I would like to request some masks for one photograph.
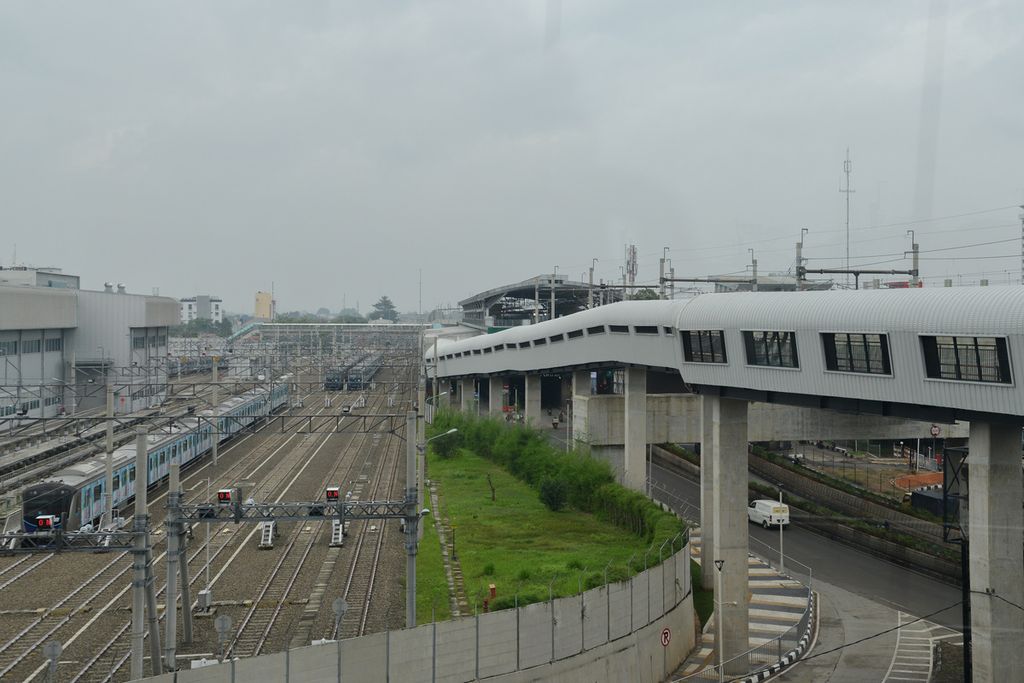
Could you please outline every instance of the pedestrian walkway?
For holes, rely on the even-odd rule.
[[[809,589],[794,579],[781,573],[760,558],[750,555],[748,559],[748,569],[750,596],[749,609],[749,649],[762,648],[772,661],[780,661],[805,634],[796,632],[810,603]],[[714,615],[706,625],[696,648],[676,672],[674,680],[690,676],[716,665]],[[701,535],[699,527],[690,531],[691,557],[701,565]],[[752,664],[752,670],[762,669],[763,664]],[[774,639],[777,646],[773,649],[770,645]],[[777,640],[784,633],[787,637]]]
[[[449,553],[449,542],[446,531],[451,528],[450,521],[440,506],[436,485],[432,482],[429,484],[431,505],[435,512],[433,518],[436,532],[440,542],[442,558],[445,569],[449,593],[451,616],[454,618],[471,613],[465,590],[461,567],[456,558]]]
[[[918,681],[923,682],[930,680],[934,666],[933,656],[937,642],[943,640],[962,646],[962,634],[929,621],[917,618],[900,610],[898,617],[900,626],[897,632],[897,641],[894,653],[883,683],[894,682]]]

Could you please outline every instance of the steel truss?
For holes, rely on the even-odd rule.
[[[16,554],[111,551],[130,552],[135,546],[137,532],[120,530],[89,532],[63,532],[58,530],[52,533],[43,534],[9,533],[0,534],[0,554]],[[27,546],[24,542],[32,542]]]

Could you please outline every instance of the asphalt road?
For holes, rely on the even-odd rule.
[[[833,683],[900,680],[896,658],[898,643],[895,628],[917,617],[961,631],[960,589],[793,525],[783,533],[786,570],[801,580],[810,574],[819,597],[819,627],[815,646],[808,657],[775,679],[795,683],[827,681]],[[700,495],[698,482],[653,464],[650,473],[652,485],[669,492],[668,501],[687,518],[699,521]],[[749,524],[750,551],[777,563],[780,532]],[[565,444],[565,426],[550,431],[550,440],[561,445]],[[747,500],[736,502],[745,507]]]

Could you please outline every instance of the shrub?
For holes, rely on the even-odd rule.
[[[549,509],[556,512],[564,508],[566,504],[568,496],[568,487],[565,481],[559,478],[546,477],[540,482],[539,493],[541,502]]]
[[[486,576],[493,576],[495,572],[495,568],[493,563],[487,563],[483,569],[482,574]]]

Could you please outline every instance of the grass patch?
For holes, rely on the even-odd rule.
[[[691,572],[694,600],[694,608],[700,620],[701,628],[705,625],[712,615],[714,611],[714,596],[713,591],[702,589],[702,569],[700,565],[691,559]]]
[[[568,595],[602,584],[607,564],[609,581],[623,580],[636,572],[627,566],[630,559],[642,570],[645,551],[650,550],[643,538],[590,514],[571,509],[554,512],[541,503],[537,492],[493,462],[483,459],[467,449],[462,449],[450,459],[428,454],[428,478],[438,483],[442,512],[455,528],[455,551],[462,569],[467,597],[471,604],[481,605],[491,583],[497,586],[497,599],[491,604],[494,610],[512,606],[518,591],[520,604],[548,600],[550,584],[556,597]],[[421,596],[431,590],[428,586],[446,585],[437,536],[432,534],[432,544],[421,544],[418,587]],[[656,545],[648,555],[650,565],[658,563],[658,549]],[[489,474],[496,490],[494,502],[487,480]],[[429,622],[429,599],[426,617]]]

